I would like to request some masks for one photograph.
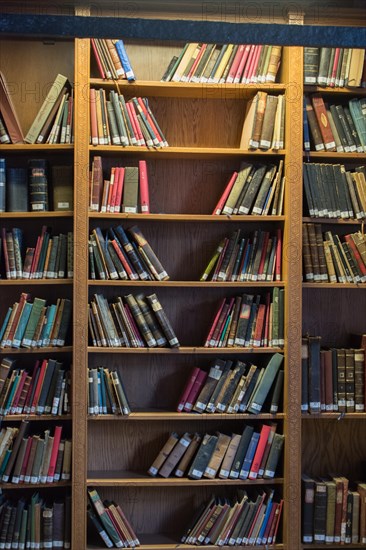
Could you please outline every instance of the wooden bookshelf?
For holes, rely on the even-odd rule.
[[[120,502],[132,524],[136,524],[142,550],[195,549],[178,541],[194,510],[216,490],[222,496],[234,496],[237,487],[247,489],[274,486],[284,500],[279,540],[273,547],[279,550],[296,550],[321,547],[301,544],[301,472],[324,476],[330,470],[362,473],[360,464],[366,455],[364,436],[366,413],[301,415],[301,332],[322,335],[325,346],[347,346],[346,333],[365,331],[366,294],[364,285],[302,283],[301,222],[358,226],[358,221],[302,218],[302,164],[304,156],[314,162],[366,163],[364,153],[303,153],[302,136],[303,50],[298,47],[284,47],[278,85],[206,85],[159,82],[160,78],[173,53],[180,52],[181,44],[130,41],[130,57],[139,79],[133,84],[118,82],[122,94],[149,96],[158,120],[162,119],[170,147],[158,150],[141,147],[93,146],[89,144],[88,90],[92,87],[115,89],[116,83],[95,78],[88,39],[63,40],[53,45],[37,40],[3,39],[0,44],[6,77],[15,82],[46,84],[59,71],[78,84],[75,90],[75,136],[73,145],[0,145],[0,155],[16,166],[31,158],[48,158],[56,163],[74,162],[74,212],[2,213],[3,224],[24,226],[36,237],[42,224],[74,227],[74,280],[1,280],[0,317],[23,288],[40,297],[44,289],[48,296],[68,295],[73,297],[72,346],[0,351],[6,356],[41,357],[63,354],[73,363],[72,414],[63,416],[10,415],[2,419],[4,423],[23,420],[70,423],[73,436],[72,481],[38,485],[3,485],[3,489],[72,489],[72,549],[102,550],[96,538],[87,539],[87,487],[96,486],[102,497]],[[242,481],[149,478],[144,472],[169,432],[231,430],[273,421],[286,438],[279,476],[272,480]],[[263,363],[275,352],[283,353],[285,373],[283,411],[275,415],[175,413],[174,406],[192,365],[206,365],[214,356]],[[139,291],[156,289],[183,344],[180,348],[109,348],[89,346],[87,304],[96,291],[110,298],[135,287]],[[285,348],[204,348],[202,340],[219,297],[275,287],[285,289]],[[164,263],[172,267],[174,277],[168,282],[99,281],[89,279],[87,244],[90,230],[100,225],[103,230],[114,223],[138,223],[153,238]],[[204,264],[202,252],[216,244],[218,235],[228,234],[234,226],[250,232],[256,228],[282,228],[284,244],[282,281],[270,282],[214,283],[195,280]],[[276,162],[284,160],[286,180],[284,216],[214,216],[210,214],[228,173],[237,168],[242,160],[255,163]],[[145,158],[151,171],[153,214],[100,214],[89,211],[88,171],[94,155],[99,155],[110,165],[115,161],[127,166]],[[276,152],[245,151],[238,147],[246,103],[259,90],[287,95],[285,149]],[[88,369],[103,365],[119,370],[133,402],[130,416],[88,415]],[[24,129],[28,128],[40,105],[31,94],[24,103],[21,88],[14,100]],[[365,91],[306,87],[306,92],[320,92],[334,97],[365,95]],[[90,9],[76,7],[76,14],[88,16]],[[42,60],[36,65],[39,72],[33,76],[34,59]],[[326,545],[333,550],[340,545]]]

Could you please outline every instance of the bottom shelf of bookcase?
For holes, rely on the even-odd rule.
[[[139,550],[190,550],[199,548],[199,546],[190,544],[184,544],[180,542],[168,535],[150,534],[146,534],[139,536],[140,543]],[[285,545],[281,544],[255,546],[256,550],[265,550],[271,548],[278,550],[285,550]],[[105,550],[106,546],[91,543],[87,545],[87,550]],[[204,545],[203,547],[208,550],[217,550],[218,546],[214,545]],[[220,546],[223,550],[237,548],[234,546]],[[241,549],[242,547],[236,547]]]

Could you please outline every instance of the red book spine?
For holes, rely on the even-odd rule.
[[[105,506],[105,510],[116,530],[124,546],[127,541],[127,540],[123,534],[118,523],[117,522],[113,514],[109,508],[107,507],[109,506]]]
[[[131,122],[134,134],[138,145],[145,144],[145,140],[143,135],[137,118],[136,113],[131,103],[127,102],[126,105],[128,115]]]
[[[89,94],[90,92],[90,121],[91,141],[92,145],[98,145],[99,140],[98,135],[97,111],[96,108],[96,90],[92,88],[91,88]]]
[[[4,227],[3,226],[2,231],[3,249],[4,253],[5,269],[7,278],[10,278],[10,270],[8,254],[6,236],[6,228]]]
[[[113,166],[111,169],[111,173],[109,182],[108,194],[107,203],[106,208],[107,206],[107,212],[112,212],[112,204],[113,206],[113,210],[114,212],[115,191],[115,169]]]
[[[281,281],[281,275],[282,253],[282,234],[281,229],[277,229],[277,240],[276,251],[275,272],[275,280],[277,281]]]
[[[139,164],[139,177],[140,199],[140,206],[142,214],[149,214],[150,212],[149,190],[148,179],[147,168],[146,161],[140,159]]]
[[[261,347],[262,341],[262,337],[264,324],[266,312],[266,307],[264,304],[260,304],[258,308],[257,321],[256,321],[253,346],[256,347]]]
[[[245,51],[246,45],[242,44],[238,46],[238,48],[233,61],[231,65],[227,79],[228,84],[229,83],[233,83],[236,74],[240,63]]]
[[[334,62],[333,63],[331,78],[330,83],[329,82],[330,87],[335,87],[335,82],[337,71],[340,53],[340,48],[337,47],[335,50]]]
[[[54,477],[58,451],[61,438],[62,428],[61,426],[56,426],[55,428],[54,435],[54,439],[52,448],[51,455],[47,477],[47,481],[48,483],[52,483]]]
[[[224,191],[219,200],[212,213],[212,215],[217,215],[221,214],[221,212],[224,206],[233,186],[237,178],[238,174],[237,172],[234,172],[229,181]]]
[[[261,51],[263,47],[262,45],[257,45],[256,50],[255,56],[253,58],[253,65],[250,70],[250,72],[248,76],[248,81],[251,82],[257,82],[257,77],[256,73],[259,61]]]
[[[218,322],[222,310],[225,304],[226,300],[225,298],[224,298],[216,314],[213,322],[206,340],[205,347],[208,347],[214,331]]]
[[[12,341],[14,337],[16,329],[17,326],[26,301],[30,298],[30,295],[26,293],[22,293],[20,298],[18,307],[13,319],[13,321],[8,335],[7,340]]]
[[[121,205],[123,188],[124,178],[125,168],[121,167],[117,167],[116,169],[116,173],[115,177],[117,180],[116,197],[114,211],[118,213],[119,213],[121,209]]]
[[[130,265],[126,259],[124,255],[124,253],[120,248],[114,238],[111,242],[123,266],[128,276],[131,280],[135,280],[139,278],[137,274],[132,270]]]
[[[177,407],[177,411],[180,412],[183,410],[188,396],[198,375],[198,373],[202,370],[198,367],[194,367],[191,373],[191,375],[182,393]]]
[[[283,504],[283,500],[281,500],[276,510],[276,514],[274,520],[274,531],[272,539],[272,544],[275,544],[277,534],[281,517],[281,515]]]
[[[31,405],[30,400],[33,388],[36,378],[37,372],[40,367],[40,362],[41,361],[37,360],[34,368],[33,371],[30,385],[24,406],[24,412],[30,413],[30,408],[28,412],[28,407],[32,406]]]
[[[247,63],[248,63],[249,57],[251,52],[254,48],[254,46],[252,45],[245,45],[243,54],[241,58],[234,77],[234,83],[239,83],[241,80],[242,75]]]
[[[153,120],[150,115],[146,106],[142,98],[138,96],[137,100],[143,111],[159,142],[163,144],[164,141]]]
[[[345,235],[345,239],[348,245],[351,249],[363,276],[366,276],[366,267],[362,259],[358,249],[350,235]]]
[[[267,252],[267,248],[269,239],[269,232],[265,232],[263,244],[261,257],[258,270],[258,274],[257,279],[259,280],[263,280],[262,277],[265,261],[266,256]]]
[[[11,405],[11,414],[15,414],[15,410],[18,404],[22,390],[23,390],[24,384],[28,373],[24,370],[21,375],[21,379],[19,383],[15,394]]]
[[[35,412],[38,401],[43,383],[43,382],[48,361],[45,358],[42,363],[40,372],[37,383],[36,389],[34,394],[33,401],[31,407],[31,413]]]
[[[265,545],[267,541],[275,516],[277,508],[279,504],[275,502],[273,502],[269,518],[263,535],[262,540],[262,544]]]
[[[269,335],[270,315],[271,306],[270,297],[270,293],[267,293],[266,298],[266,305],[265,324],[265,328],[263,346],[267,348],[269,341]]]
[[[205,371],[201,370],[200,371],[197,376],[190,392],[188,396],[184,407],[184,411],[189,412],[191,411],[195,402],[195,401],[199,394],[208,375],[209,374]]]
[[[243,69],[243,72],[241,80],[242,83],[246,83],[252,61],[255,51],[256,46],[251,44],[250,49],[247,58],[246,63]]]
[[[19,478],[19,481],[24,481],[24,477],[27,469],[30,453],[32,445],[32,437],[28,437],[26,450],[25,453],[22,466],[21,465],[21,470]]]
[[[99,72],[102,79],[104,79],[106,78],[104,70],[95,44],[95,39],[92,38],[91,41],[92,46],[96,61]]]
[[[251,466],[249,474],[249,479],[256,479],[258,475],[259,469],[264,451],[266,446],[267,442],[271,429],[270,425],[263,425],[261,431],[260,436],[254,457]]]
[[[189,82],[194,73],[195,70],[197,66],[207,47],[207,44],[202,44],[202,45],[198,54],[187,76],[186,81]]]

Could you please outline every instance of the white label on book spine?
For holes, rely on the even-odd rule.
[[[175,476],[180,477],[182,477],[184,473],[182,470],[178,469],[175,472]]]
[[[325,535],[321,534],[314,534],[314,541],[321,542],[321,541],[325,541]]]
[[[158,473],[158,469],[154,467],[150,467],[149,469],[149,473],[153,475],[156,475]]]
[[[312,543],[313,541],[313,537],[311,536],[303,536],[303,542],[306,543]]]
[[[195,406],[197,408],[201,410],[204,410],[206,406],[205,404],[201,402],[197,402]]]
[[[315,149],[316,151],[320,151],[324,150],[324,144],[320,143],[320,144],[315,145]]]
[[[38,476],[32,476],[30,482],[33,484],[39,483],[38,482],[39,479]]]
[[[220,472],[220,477],[225,477],[225,478],[229,477],[229,473],[231,473],[227,470],[221,469]]]
[[[58,202],[57,205],[58,208],[63,208],[67,209],[70,208],[70,203],[68,202]]]
[[[265,470],[265,477],[273,478],[275,474],[275,472],[270,470]]]
[[[207,467],[205,471],[205,473],[209,474],[210,475],[215,476],[216,474],[216,470],[211,468]]]
[[[203,473],[203,472],[196,469],[195,468],[192,472],[192,476],[196,477],[200,477],[198,478],[202,477]]]
[[[262,406],[258,404],[253,402],[251,405],[251,408],[258,412],[260,412],[262,407]]]
[[[239,472],[235,471],[231,471],[230,474],[230,478],[233,479],[237,479],[239,476]]]

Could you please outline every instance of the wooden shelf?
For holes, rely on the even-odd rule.
[[[58,481],[60,482],[48,483],[39,483],[35,484],[29,483],[21,483],[17,484],[11,483],[0,483],[0,489],[8,491],[13,489],[17,490],[28,489],[38,490],[43,489],[48,489],[62,487],[71,487],[71,481]]]
[[[2,416],[2,422],[14,422],[18,421],[20,422],[24,420],[49,422],[52,421],[68,421],[72,419],[72,414],[59,415],[41,414],[43,415],[31,414],[10,414]]]
[[[346,87],[326,87],[310,85],[304,85],[304,93],[314,93],[331,94],[351,96],[362,96],[366,95],[366,91],[365,88],[357,87],[350,88]]]
[[[344,544],[336,543],[331,543],[324,545],[313,543],[315,544],[302,544],[301,547],[302,550],[311,549],[315,550],[319,550],[323,548],[326,548],[331,550],[339,548],[344,549],[342,548],[347,548],[347,547],[353,550],[356,549],[360,548],[365,549],[365,543],[351,543],[347,544],[343,543]]]
[[[329,224],[350,225],[362,225],[363,221],[363,220],[350,219],[330,218],[323,218],[307,217],[303,217],[303,223],[312,223]]]
[[[65,346],[63,347],[48,347],[32,348],[28,349],[23,347],[18,349],[11,348],[5,347],[7,348],[1,348],[1,352],[7,355],[20,354],[27,354],[31,353],[34,354],[43,354],[66,353],[71,353],[73,349],[72,346]]]
[[[344,161],[356,159],[364,162],[365,158],[365,153],[350,153],[342,152],[344,153],[338,152],[320,152],[313,151],[309,152],[304,152],[305,157],[309,156],[310,159],[324,159],[324,161],[331,159],[338,161],[340,160]]]
[[[279,485],[283,484],[283,478],[247,480],[233,479],[222,479],[218,478],[212,479],[202,479],[198,480],[185,478],[171,477],[167,478],[157,477],[151,477],[144,473],[110,471],[104,472],[104,471],[88,472],[87,485],[95,487],[101,486],[104,487],[126,487],[130,486],[137,487],[168,487],[203,486],[217,486],[226,485],[243,486],[251,485],[249,486],[274,485]]]
[[[138,354],[169,354],[173,355],[182,354],[189,354],[220,355],[252,353],[257,354],[264,354],[283,353],[284,349],[280,348],[269,347],[257,348],[241,348],[237,347],[229,348],[221,348],[191,347],[167,348],[126,348],[118,347],[114,348],[102,347],[92,347],[88,346],[88,353],[110,353],[127,354],[131,353]]]
[[[116,415],[112,414],[98,415],[88,415],[88,422],[103,421],[155,421],[153,420],[160,421],[168,420],[179,421],[188,421],[233,420],[246,420],[250,421],[275,420],[281,420],[285,418],[284,413],[271,414],[269,413],[262,413],[257,415],[246,413],[236,413],[232,414],[226,413],[215,413],[211,414],[207,413],[198,414],[194,413],[162,411],[150,411],[131,412],[129,415]]]
[[[303,288],[313,288],[336,289],[361,289],[365,290],[366,288],[366,283],[303,283]]]
[[[302,413],[302,420],[326,420],[333,419],[338,421],[341,420],[353,419],[361,420],[365,421],[366,417],[366,412],[348,412],[344,413],[336,412],[323,412],[316,414],[306,413]]]
[[[118,220],[122,219],[129,220],[164,222],[198,222],[221,223],[240,223],[277,222],[285,220],[285,216],[274,216],[244,215],[217,215],[204,214],[200,215],[188,214],[148,214],[112,213],[105,213],[89,212],[88,217],[91,219],[114,219]]]
[[[140,543],[139,550],[192,550],[197,549],[197,545],[185,544],[179,542],[178,539],[179,534],[175,539],[168,535],[164,535],[152,534],[154,535],[144,534],[140,535],[137,533]],[[273,545],[259,545],[254,547],[258,550],[265,550],[269,549],[280,550],[284,550],[284,545],[280,543]],[[99,544],[87,543],[87,550],[105,550],[105,546]],[[218,546],[216,545],[206,545],[203,547],[209,550],[217,550]],[[244,548],[243,546],[237,547],[221,546],[225,550],[232,548]]]
[[[144,146],[125,146],[127,147],[108,145],[101,145],[95,146],[89,145],[90,152],[94,152],[99,155],[114,154],[131,154],[141,158],[158,157],[162,159],[180,159],[184,158],[191,159],[207,159],[231,157],[281,157],[285,155],[285,150],[274,151],[248,150],[242,150],[238,148],[213,148],[179,147],[175,147],[171,146],[162,148],[148,148]]]
[[[33,285],[73,285],[73,279],[68,278],[60,279],[62,278],[48,279],[27,279],[0,279],[0,286],[9,286],[20,285],[24,286]]]
[[[117,86],[121,89],[121,93],[140,96],[151,95],[155,97],[168,97],[210,99],[249,99],[254,96],[258,90],[265,91],[272,93],[277,92],[286,92],[286,85],[275,83],[252,84],[216,83],[173,82],[166,82],[138,80],[134,82],[129,82],[125,80],[108,80],[97,78],[90,78],[90,87],[96,87],[117,90]]]
[[[260,281],[256,282],[252,281],[233,282],[229,281],[201,281],[148,281],[138,280],[134,281],[128,280],[93,280],[89,279],[88,284],[91,286],[100,286],[133,287],[135,286],[140,287],[170,287],[193,288],[239,288],[243,289],[249,287],[255,288],[262,287],[268,288],[279,287],[285,287],[286,283],[283,281],[270,282],[264,281]]]
[[[73,216],[73,211],[44,211],[40,212],[1,212],[1,218],[10,219],[14,218],[18,219],[39,218],[68,218]]]
[[[31,153],[39,151],[52,152],[65,152],[70,151],[71,153],[74,149],[74,144],[31,144],[21,143],[19,144],[6,144],[0,145],[0,155],[3,151],[8,153],[11,152],[18,153],[22,152],[27,153]]]

